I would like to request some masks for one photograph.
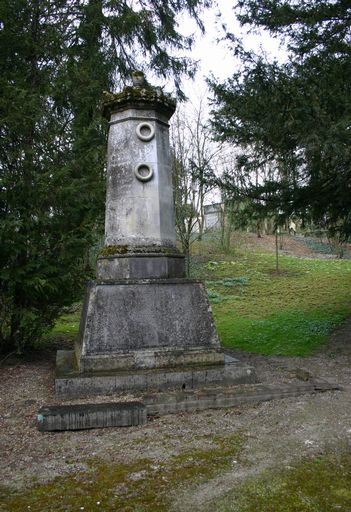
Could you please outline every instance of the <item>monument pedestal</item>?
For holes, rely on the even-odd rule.
[[[80,338],[76,348],[77,365],[81,372],[92,372],[176,367],[186,365],[223,364],[224,357],[219,348],[219,342],[210,312],[210,307],[205,289],[201,282],[187,279],[126,279],[106,282],[93,282],[88,289],[81,321]]]
[[[57,359],[57,372],[55,386],[56,396],[63,398],[80,397],[130,391],[177,389],[181,390],[214,385],[229,385],[257,382],[254,369],[224,355],[220,348],[206,291],[202,282],[183,278],[154,279],[125,279],[93,282],[88,286],[81,322],[80,335],[75,351],[59,351]]]

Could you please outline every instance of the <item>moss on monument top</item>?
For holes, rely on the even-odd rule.
[[[170,95],[166,93],[159,87],[154,87],[149,84],[145,78],[144,73],[140,71],[136,71],[132,73],[133,85],[125,87],[120,93],[103,92],[103,115],[108,119],[110,119],[111,113],[130,107],[131,108],[149,108],[162,111],[170,117],[174,113],[176,106],[176,100]]]

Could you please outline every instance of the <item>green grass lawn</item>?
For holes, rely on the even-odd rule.
[[[275,258],[273,254],[244,252],[225,259],[217,258],[201,265],[195,265],[194,274],[205,279],[217,327],[223,346],[269,355],[302,356],[311,354],[325,342],[333,329],[351,314],[351,261],[332,259],[320,260],[280,256],[280,272],[275,272]]]
[[[73,313],[67,313],[61,316],[56,323],[53,329],[51,330],[50,335],[53,336],[57,335],[61,335],[69,337],[77,335],[79,329],[80,319],[80,311],[76,311]]]

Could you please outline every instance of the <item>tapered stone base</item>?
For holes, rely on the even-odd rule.
[[[133,392],[137,391],[175,389],[182,390],[221,385],[251,384],[257,382],[254,368],[241,363],[236,359],[226,356],[223,364],[177,368],[125,371],[114,371],[94,373],[81,373],[75,365],[75,359],[73,351],[58,351],[57,356],[55,391],[57,398],[75,398],[100,395],[108,395],[119,392]]]
[[[211,310],[206,291],[202,283],[198,281],[183,279],[142,279],[134,280],[126,279],[117,281],[92,283],[88,289],[82,317],[80,338],[76,347],[77,364],[81,373],[156,368],[171,368],[187,366],[223,364],[224,360],[213,321]]]

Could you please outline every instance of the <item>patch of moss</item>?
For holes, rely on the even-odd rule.
[[[155,88],[145,81],[145,82],[141,87],[131,86],[127,86],[119,93],[104,92],[102,105],[103,111],[103,115],[109,120],[111,113],[116,111],[129,105],[147,104],[167,112],[171,115],[174,113],[176,106],[176,100],[170,95],[163,92],[161,88]]]
[[[71,475],[57,478],[51,482],[43,485],[37,485],[22,493],[10,492],[0,489],[0,500],[3,506],[0,510],[15,512],[28,510],[32,512],[75,511],[83,510],[91,512],[106,512],[111,510],[160,512],[169,510],[177,489],[183,485],[192,485],[214,477],[219,472],[230,468],[234,457],[236,458],[243,441],[241,437],[237,435],[223,438],[214,438],[209,449],[194,449],[169,458],[166,462],[159,463],[149,459],[143,459],[131,464],[125,463],[117,464],[91,460],[89,471],[81,472]]]
[[[126,254],[128,251],[128,245],[108,245],[110,246],[106,246],[101,249],[98,255],[100,257],[105,257],[117,255]]]
[[[175,248],[171,247],[161,246],[153,245],[155,246],[142,246],[114,245],[110,245],[101,249],[97,257],[111,257],[126,254],[154,254],[173,255],[178,255],[179,251]]]
[[[258,511],[265,512],[329,512],[334,511],[349,512],[351,508],[351,453],[336,454],[330,453],[320,457],[306,460],[284,471],[278,473],[267,472],[262,478],[253,478],[238,487],[220,501],[216,500],[214,509],[212,503],[207,510],[215,510],[219,512],[254,512]]]

